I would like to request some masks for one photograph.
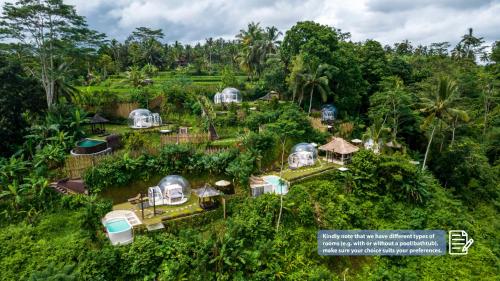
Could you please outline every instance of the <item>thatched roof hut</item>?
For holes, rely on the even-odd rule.
[[[326,151],[326,160],[332,162],[338,163],[343,165],[351,158],[352,154],[358,151],[359,149],[358,147],[339,137],[333,137],[330,142],[319,147],[319,151]]]

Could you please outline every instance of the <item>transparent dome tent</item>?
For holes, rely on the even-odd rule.
[[[234,88],[226,88],[220,93],[216,93],[214,97],[214,102],[215,104],[228,103],[241,103],[242,101],[242,97],[241,93],[238,89]]]
[[[188,201],[190,197],[191,193],[191,188],[189,183],[184,177],[177,175],[170,175],[165,177],[161,180],[157,186],[151,187],[148,190],[148,197],[150,205],[179,205],[184,203]]]
[[[161,126],[162,122],[160,115],[157,113],[153,113],[150,111],[146,109],[136,109],[132,111],[131,111],[128,118],[128,124],[130,128],[138,129],[145,128],[149,128],[159,126]]]
[[[290,154],[288,158],[289,168],[298,168],[306,166],[310,166],[315,164],[318,157],[318,152],[316,147],[314,144],[306,143],[300,143],[295,145],[292,149]]]
[[[323,107],[321,111],[321,121],[324,122],[332,122],[336,119],[338,110],[337,109],[334,105],[329,104],[324,106]]]

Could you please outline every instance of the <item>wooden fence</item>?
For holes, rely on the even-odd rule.
[[[111,116],[115,117],[128,118],[130,112],[135,109],[139,108],[139,104],[137,102],[133,102],[131,103],[119,103],[112,106],[108,107],[105,109],[105,113],[110,115]]]
[[[169,144],[178,144],[187,143],[196,144],[203,143],[209,141],[209,134],[207,133],[202,133],[198,134],[173,134],[161,135],[160,138],[160,142],[162,146]]]
[[[71,179],[81,178],[87,169],[96,165],[111,155],[108,154],[106,155],[89,155],[71,156],[66,159],[65,163],[64,170],[67,176]]]
[[[205,150],[205,154],[214,154],[227,151],[229,150],[229,147],[207,147]]]

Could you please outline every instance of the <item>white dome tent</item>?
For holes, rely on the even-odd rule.
[[[220,93],[216,93],[214,97],[214,104],[233,103],[241,103],[242,101],[242,96],[239,90],[235,88],[226,88]]]
[[[302,167],[306,166],[310,166],[315,164],[318,156],[318,153],[315,145],[308,143],[299,143],[293,147],[290,154],[288,158],[289,167],[293,169]]]
[[[130,128],[138,129],[145,128],[157,127],[162,125],[162,121],[160,115],[157,113],[153,113],[150,111],[146,109],[136,109],[132,111],[131,111],[128,118],[128,123]]]
[[[150,187],[148,190],[148,197],[150,206],[167,205],[179,205],[184,203],[188,201],[191,194],[191,190],[189,182],[183,177],[178,175],[170,175],[165,177],[159,182],[158,186]]]

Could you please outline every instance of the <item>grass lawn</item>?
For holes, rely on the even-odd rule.
[[[128,132],[142,132],[142,134],[147,140],[149,145],[154,146],[160,146],[160,135],[159,130],[164,129],[170,129],[170,127],[166,125],[158,127],[155,127],[147,129],[139,129],[141,130],[129,128],[128,125],[122,124],[107,124],[105,128],[107,134],[119,134],[121,135]],[[89,134],[88,138],[103,140],[107,137],[93,134]]]
[[[156,211],[160,210],[164,213],[154,216],[153,215],[153,209],[152,207],[144,209],[144,219],[142,219],[142,212],[140,207],[132,204],[128,202],[118,204],[113,206],[113,210],[129,210],[134,211],[137,216],[142,220],[144,225],[148,225],[153,224],[160,223],[164,220],[166,220],[182,216],[185,216],[203,212],[203,209],[199,205],[198,201],[198,197],[192,194],[189,200],[185,203],[181,205],[175,206],[161,205],[163,206],[156,206]]]
[[[221,147],[231,146],[235,144],[241,140],[238,138],[227,138],[225,139],[221,139],[213,141],[210,145],[213,146],[223,146]]]
[[[313,166],[304,167],[297,169],[293,169],[286,168],[283,172],[282,177],[286,180],[292,182],[299,179],[316,174],[329,170],[334,169],[340,167],[340,165],[323,161],[320,161],[322,162]],[[279,175],[279,172],[275,172],[274,174]]]

